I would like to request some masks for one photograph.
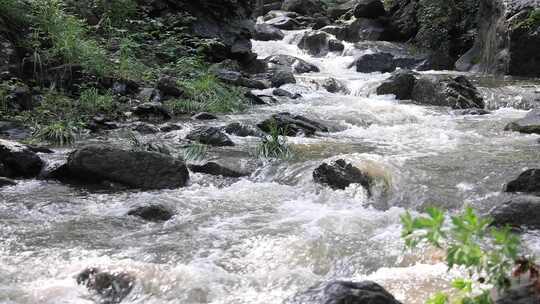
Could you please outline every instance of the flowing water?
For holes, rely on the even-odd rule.
[[[322,58],[311,58],[294,45],[297,33],[290,31],[284,41],[254,42],[254,48],[261,58],[275,54],[288,54],[303,58],[321,68],[321,73],[298,75],[298,84],[284,87],[304,96],[296,100],[280,99],[275,105],[255,107],[244,113],[224,116],[212,124],[221,125],[234,121],[255,123],[274,113],[286,111],[317,119],[330,125],[332,132],[309,138],[288,138],[297,153],[292,160],[261,163],[252,156],[258,139],[233,137],[236,147],[211,150],[208,157],[224,159],[230,164],[255,171],[250,177],[230,180],[192,173],[189,187],[175,190],[140,192],[129,191],[113,192],[72,187],[52,181],[28,180],[0,190],[0,303],[94,303],[93,295],[85,288],[77,285],[73,277],[88,266],[108,270],[129,272],[137,278],[135,287],[123,303],[279,304],[286,298],[322,280],[338,279],[357,280],[369,279],[380,283],[405,303],[422,303],[428,294],[445,288],[455,272],[447,272],[438,252],[426,250],[413,253],[404,252],[400,236],[399,216],[407,209],[420,211],[432,204],[457,212],[467,203],[484,212],[508,198],[501,190],[504,184],[526,168],[538,166],[539,155],[538,136],[503,131],[505,124],[526,114],[523,97],[538,92],[540,82],[470,75],[481,88],[493,112],[485,116],[460,116],[445,108],[418,106],[397,101],[391,96],[376,96],[372,91],[388,74],[361,74],[347,67],[359,52],[349,44],[343,54],[331,54]],[[345,190],[334,191],[314,184],[311,171],[322,162],[343,158],[385,179],[389,188],[369,200],[363,189],[352,186]],[[131,207],[149,203],[161,203],[174,209],[177,216],[164,223],[148,223],[125,215]],[[316,90],[315,82],[330,76],[343,81],[352,93],[345,95]],[[182,130],[160,135],[162,141],[175,145],[198,122],[184,121]],[[534,252],[540,253],[540,233],[530,230],[523,237]],[[68,151],[60,150],[47,158],[51,161],[64,157]]]

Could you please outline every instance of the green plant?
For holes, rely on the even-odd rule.
[[[131,80],[140,80],[143,76],[148,68],[141,62],[135,57],[135,51],[139,46],[136,42],[129,38],[123,38],[120,44],[118,72],[117,73],[119,77],[124,79]]]
[[[103,10],[103,19],[109,23],[114,26],[122,26],[126,24],[129,18],[134,16],[136,12],[137,8],[137,3],[133,0],[98,0],[97,4],[102,12]]]
[[[99,91],[95,88],[90,88],[81,92],[79,100],[79,110],[83,113],[89,115],[94,115],[98,113],[111,113],[114,109],[114,100],[112,94],[108,91],[103,95],[99,94]]]
[[[68,120],[64,121],[60,121],[54,122],[50,124],[44,125],[38,125],[34,134],[34,138],[43,141],[48,141],[60,146],[69,145],[73,144],[80,134],[81,124],[79,123]]]
[[[132,151],[138,151],[155,152],[168,155],[171,155],[171,150],[168,146],[163,143],[156,141],[146,141],[138,136],[133,132],[128,132],[127,135],[128,140]]]
[[[491,304],[490,289],[473,289],[473,279],[477,279],[482,283],[493,285],[502,293],[511,286],[511,275],[522,274],[529,271],[533,274],[538,271],[532,263],[524,263],[519,260],[531,261],[531,259],[519,258],[522,250],[519,238],[512,233],[509,227],[499,228],[493,227],[491,219],[480,217],[469,207],[461,214],[451,217],[450,224],[446,225],[447,218],[442,211],[436,208],[427,208],[427,215],[413,218],[409,212],[401,216],[401,220],[403,227],[402,236],[407,247],[414,248],[420,243],[426,243],[446,251],[446,262],[449,268],[464,267],[468,272],[468,278],[461,278],[452,282],[452,287],[458,291],[458,300],[451,303],[472,304]],[[450,297],[443,293],[437,293],[426,302],[430,304],[448,304]],[[531,275],[532,278],[538,280],[538,276]],[[519,271],[511,272],[518,266]]]
[[[207,152],[208,148],[206,145],[198,143],[191,143],[181,149],[181,155],[184,160],[198,161],[203,160]]]
[[[257,147],[256,152],[257,156],[261,158],[287,159],[293,157],[293,152],[289,145],[285,136],[282,136],[282,134],[287,134],[286,130],[278,126],[276,121],[272,120],[270,123],[270,131],[269,135],[263,137]]]
[[[85,70],[93,72],[99,76],[103,76],[109,71],[109,63],[105,51],[100,47],[96,41],[87,37],[87,29],[83,21],[78,19],[74,16],[67,14],[64,10],[64,5],[62,1],[58,0],[32,0],[31,5],[32,13],[34,17],[36,26],[35,31],[46,40],[50,41],[51,47],[49,50],[52,56],[60,56],[67,65],[80,64]]]
[[[190,101],[192,102],[194,107],[202,111],[217,113],[239,112],[245,108],[244,101],[240,88],[226,86],[213,75],[209,73],[206,73],[201,76],[193,80],[183,81],[182,84]]]

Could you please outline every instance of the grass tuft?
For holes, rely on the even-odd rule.
[[[261,141],[257,147],[256,153],[259,158],[274,159],[288,159],[292,158],[294,154],[293,151],[287,142],[287,138],[280,134],[286,134],[286,130],[279,128],[275,120],[270,122],[270,134],[262,138]]]

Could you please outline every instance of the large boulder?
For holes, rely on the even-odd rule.
[[[218,128],[214,127],[199,127],[190,132],[186,137],[187,139],[199,142],[206,145],[217,146],[234,146],[234,142],[224,133]]]
[[[302,24],[295,19],[290,17],[284,16],[279,16],[265,21],[265,23],[276,28],[283,30],[294,30],[299,29],[303,27]]]
[[[313,178],[316,183],[326,185],[333,189],[345,189],[352,184],[360,184],[371,194],[370,190],[373,185],[374,181],[372,177],[356,167],[342,159],[339,159],[329,164],[325,163],[322,164],[313,171]]]
[[[534,109],[529,112],[525,117],[516,121],[509,123],[505,128],[505,130],[517,131],[518,132],[530,134],[540,134],[540,109]]]
[[[375,41],[384,40],[392,40],[393,33],[384,23],[377,19],[358,18],[346,26],[346,36],[342,37],[345,40],[351,42],[356,42],[364,40],[371,40]]]
[[[490,216],[493,220],[495,225],[502,226],[506,225],[531,228],[532,229],[536,229],[540,228],[540,197],[532,196],[518,196],[503,204],[494,208],[494,209],[490,211]]]
[[[394,94],[398,100],[407,100],[412,98],[412,94],[416,79],[417,74],[409,70],[400,70],[393,73],[391,77],[384,81],[376,90],[377,94],[379,95]]]
[[[162,103],[154,102],[146,102],[132,108],[132,112],[137,116],[142,119],[150,121],[160,121],[169,120],[172,118],[172,114],[168,110]]]
[[[360,57],[356,60],[356,71],[363,73],[382,72],[384,73],[389,72],[393,72],[396,68],[396,64],[394,60],[394,56],[389,53],[375,53],[373,54],[367,54]]]
[[[482,96],[473,84],[464,76],[459,76],[455,77],[451,76],[433,77],[426,76],[416,80],[412,94],[412,99],[419,104],[441,106],[447,106],[454,109],[477,108],[484,108],[485,104]]]
[[[360,0],[354,9],[354,16],[357,18],[368,18],[372,19],[380,17],[385,15],[386,13],[384,6],[381,0]]]
[[[505,190],[507,192],[513,192],[528,193],[538,195],[540,195],[540,169],[528,169],[519,175],[516,179],[511,181],[506,185]]]
[[[323,2],[320,0],[285,0],[282,5],[281,9],[285,11],[295,12],[299,14],[308,16],[313,15],[319,13],[324,13],[325,9]]]
[[[99,145],[91,145],[75,150],[70,154],[65,170],[65,178],[96,183],[107,181],[114,182],[130,188],[151,189],[171,189],[185,186],[189,178],[189,174],[186,165],[182,161],[165,154],[155,152],[137,151],[131,151],[123,150],[109,146]]]
[[[328,54],[329,50],[328,41],[333,38],[327,33],[320,31],[308,31],[310,32],[305,32],[298,44],[298,47],[313,56],[324,56]]]
[[[180,96],[184,95],[184,91],[178,84],[178,83],[177,79],[169,76],[164,76],[160,77],[157,83],[157,89],[165,94],[165,95],[177,98],[178,97],[182,97]],[[153,100],[146,100],[149,101],[155,101]],[[147,94],[148,96],[148,91]]]
[[[272,87],[279,87],[285,84],[296,83],[296,79],[291,71],[287,69],[280,68],[276,68],[274,69],[270,69],[269,74],[268,72],[270,82]]]
[[[219,80],[225,83],[237,86],[256,89],[263,89],[267,88],[267,84],[261,81],[244,76],[244,74],[240,72],[222,69],[217,69],[213,71],[213,72]]]
[[[284,38],[284,34],[281,30],[274,26],[267,24],[263,23],[261,24],[257,24],[255,27],[254,37],[252,37],[256,40],[265,41],[277,40],[281,40]]]
[[[102,271],[96,268],[87,268],[76,276],[76,280],[77,284],[85,286],[90,290],[96,293],[99,298],[99,303],[108,304],[119,304],[131,291],[135,283],[135,279],[132,275],[125,273],[110,273]]]
[[[301,74],[302,73],[319,72],[319,68],[316,66],[302,59],[289,55],[271,55],[263,60],[272,68],[273,65],[276,65],[280,67],[286,67],[290,68],[293,72]]]
[[[229,134],[241,137],[246,137],[250,136],[257,137],[262,137],[264,134],[258,129],[252,126],[239,123],[240,122],[233,122],[223,127],[223,130],[228,134]]]
[[[38,155],[28,146],[15,142],[0,139],[0,164],[2,165],[4,173],[7,177],[17,177],[30,178],[35,177],[39,174],[45,164]]]
[[[277,126],[277,127],[283,135],[290,136],[311,136],[318,132],[327,132],[330,130],[325,126],[318,122],[304,117],[299,115],[293,115],[289,113],[278,113],[280,114],[275,114],[270,118],[258,124],[258,127],[265,132],[270,133],[273,125]]]
[[[456,65],[459,70],[467,70],[524,76],[540,76],[540,37],[540,2],[536,0],[479,0],[478,35],[472,48],[460,58]]]
[[[349,13],[354,10],[355,7],[359,0],[343,0],[339,1],[336,2],[339,2],[334,5],[332,5],[328,8],[327,13],[328,17],[334,20],[339,18],[346,14],[347,13]]]
[[[5,186],[13,186],[17,184],[16,182],[8,178],[2,177],[0,175],[0,188],[4,187]]]
[[[398,300],[381,286],[376,283],[369,281],[356,282],[340,281],[332,281],[318,284],[310,288],[306,291],[298,294],[286,300],[283,304],[370,304],[401,304]]]

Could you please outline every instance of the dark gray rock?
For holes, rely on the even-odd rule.
[[[246,77],[240,72],[233,71],[227,70],[218,70],[214,72],[217,78],[222,81],[229,84],[250,88],[257,89],[266,89],[268,86],[264,82]]]
[[[263,105],[267,104],[267,103],[263,97],[267,96],[262,94],[257,94],[252,91],[247,91],[244,95],[251,104],[258,105]]]
[[[386,72],[392,72],[396,69],[397,65],[394,61],[394,56],[389,53],[375,53],[373,54],[367,54],[360,57],[356,60],[356,71],[364,73],[381,72],[385,73]]]
[[[4,187],[5,186],[13,186],[17,184],[15,181],[8,178],[2,177],[0,175],[0,188]]]
[[[98,303],[105,304],[119,304],[131,291],[135,283],[135,278],[127,273],[111,273],[103,272],[96,268],[87,268],[76,276],[76,280],[77,284],[85,286],[91,291],[95,292],[100,299]]]
[[[214,120],[218,118],[217,116],[211,113],[205,112],[201,112],[192,116],[193,119],[198,120]]]
[[[527,193],[531,194],[540,195],[540,169],[528,169],[519,175],[516,179],[511,181],[506,185],[505,190],[507,192],[514,192]]]
[[[275,96],[285,97],[293,99],[297,99],[302,97],[299,93],[294,94],[281,88],[277,88],[272,91],[272,94]]]
[[[318,132],[329,132],[329,128],[318,122],[304,117],[299,115],[293,115],[289,113],[278,113],[280,114],[275,114],[270,118],[258,124],[258,127],[265,132],[270,134],[272,124],[275,124],[282,133],[287,136],[311,136]]]
[[[328,48],[330,52],[342,52],[344,49],[345,48],[343,43],[340,41],[336,39],[330,39],[328,42]]]
[[[340,93],[347,94],[350,92],[349,91],[345,85],[340,81],[334,78],[326,78],[321,84],[322,87],[327,91],[331,93]]]
[[[319,284],[302,293],[296,295],[291,298],[286,300],[283,304],[369,304],[402,304],[381,286],[376,283],[369,281],[358,282],[336,281],[332,281]]]
[[[234,146],[234,142],[224,133],[218,128],[214,127],[199,127],[190,132],[186,137],[187,139],[199,142],[200,143],[213,146]]]
[[[157,121],[170,120],[172,117],[171,113],[165,108],[163,104],[154,102],[147,102],[139,105],[131,109],[133,113],[137,116],[142,119],[150,121]]]
[[[201,165],[189,164],[188,166],[191,171],[194,172],[220,176],[237,178],[250,175],[249,173],[237,171],[226,167],[222,165],[215,162],[208,162]]]
[[[0,136],[1,136],[10,140],[20,140],[28,138],[31,136],[31,130],[22,124],[23,123],[8,121],[0,121]]]
[[[390,40],[392,33],[381,21],[376,19],[358,18],[346,27],[345,37],[343,39],[350,42],[356,42],[366,40],[371,40],[375,41],[384,40]]]
[[[449,76],[435,77],[428,77],[424,76],[416,80],[412,94],[412,99],[419,104],[441,106],[447,106],[455,109],[478,108],[484,108],[485,104],[482,96],[473,84],[464,76],[459,76],[455,77]]]
[[[478,116],[491,114],[491,112],[487,110],[483,109],[475,108],[469,108],[471,109],[456,110],[454,113],[457,115],[474,115]]]
[[[409,70],[400,70],[393,73],[391,77],[383,82],[376,90],[377,94],[379,95],[394,94],[398,100],[407,100],[412,98],[412,94],[417,74]]]
[[[357,18],[367,18],[374,19],[385,15],[386,13],[382,1],[378,0],[359,0],[357,4],[354,9],[354,16]]]
[[[141,134],[154,134],[159,132],[159,129],[155,126],[150,124],[144,123],[136,123],[131,126],[131,130],[135,131]]]
[[[281,40],[284,38],[284,34],[281,30],[274,26],[268,24],[262,23],[264,24],[259,24],[255,25],[255,30],[254,37],[252,37],[256,40],[265,41],[277,40]]]
[[[43,168],[44,164],[40,157],[27,146],[14,142],[0,139],[0,163],[3,165],[6,177],[16,177],[31,178],[37,176]]]
[[[306,61],[296,57],[288,55],[273,55],[265,58],[265,62],[272,65],[290,67],[292,71],[296,73],[300,73],[319,72],[319,68],[315,65],[311,64]]]
[[[309,31],[305,32],[298,44],[298,47],[313,56],[324,56],[328,54],[329,50],[328,41],[332,38],[328,33],[321,31]]]
[[[335,36],[338,39],[352,42],[349,38],[348,33],[348,29],[349,29],[348,25],[327,25],[319,30]]]
[[[155,204],[154,205],[140,206],[132,209],[128,211],[127,215],[139,217],[147,221],[158,222],[167,221],[173,217],[173,212],[164,206]]]
[[[532,280],[525,275],[521,275],[520,277],[512,279],[512,285],[510,289],[506,291],[495,300],[494,304],[533,304],[540,303],[540,295],[537,291],[537,286],[535,286],[534,278]]]
[[[284,16],[280,16],[266,21],[266,24],[270,25],[282,30],[292,30],[301,29],[303,26],[296,20],[292,18]]]
[[[226,133],[237,136],[242,137],[252,136],[255,137],[261,137],[265,135],[258,129],[252,126],[242,124],[238,122],[233,122],[224,127],[223,129]]]
[[[179,125],[170,123],[166,123],[168,124],[161,125],[159,128],[160,131],[166,133],[174,131],[180,130],[183,128]]]
[[[97,132],[111,130],[118,129],[119,125],[105,116],[103,115],[97,115],[93,117],[92,116],[92,120],[86,123],[85,127],[91,131],[93,132]]]
[[[273,87],[279,87],[285,84],[296,83],[296,80],[292,72],[288,70],[280,69],[276,69],[270,72],[269,73],[270,77],[269,79],[272,86]]]
[[[144,102],[156,102],[158,103],[162,101],[162,98],[161,93],[158,89],[152,88],[142,88],[139,93],[137,97],[140,100]]]
[[[83,182],[100,183],[104,181],[108,181],[120,184],[129,188],[154,189],[171,189],[185,186],[189,178],[189,173],[186,166],[183,162],[168,155],[156,152],[138,151],[127,151],[108,146],[96,145],[90,145],[74,151],[70,154],[67,164],[67,176],[62,177],[68,179],[72,179]]]
[[[179,97],[183,96],[184,92],[184,91],[178,84],[176,79],[172,77],[167,76],[163,76],[158,80],[157,87],[163,94],[174,97]]]
[[[354,9],[359,0],[350,0],[340,3],[338,1],[338,3],[329,7],[327,11],[328,16],[333,20],[339,19],[341,17],[347,13],[348,13],[355,10]]]
[[[490,211],[490,216],[493,220],[495,225],[500,226],[508,225],[516,227],[525,227],[533,229],[537,229],[540,228],[540,197],[532,196],[518,196],[503,204],[494,208],[494,209]]]
[[[509,130],[518,132],[522,133],[533,134],[540,134],[540,109],[534,109],[529,112],[525,117],[516,121],[512,122],[505,127],[505,130]]]
[[[371,194],[370,190],[373,183],[373,178],[351,164],[342,159],[340,159],[330,164],[324,163],[314,170],[313,174],[313,178],[316,183],[326,185],[333,189],[345,189],[351,184],[360,184]]]

